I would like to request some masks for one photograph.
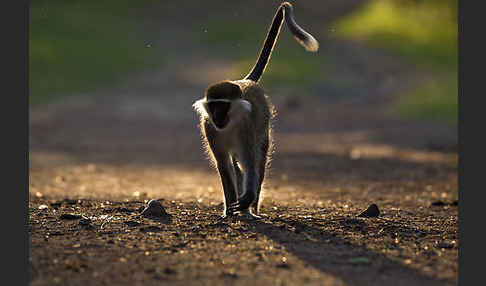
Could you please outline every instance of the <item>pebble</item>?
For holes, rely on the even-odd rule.
[[[90,225],[91,221],[92,222],[90,218],[86,217],[82,217],[80,221],[79,222],[80,225],[86,226]]]
[[[162,231],[162,228],[155,226],[148,226],[146,227],[141,227],[139,230],[139,231],[144,232],[158,232]]]
[[[60,216],[60,219],[67,220],[73,220],[82,218],[82,216],[80,215],[73,214],[69,213],[65,213]]]
[[[360,217],[370,218],[373,217],[378,217],[380,214],[380,212],[376,204],[373,203],[364,211],[359,215],[357,216]]]
[[[431,205],[434,206],[445,206],[446,204],[445,202],[441,201],[434,201],[436,202],[432,202]]]
[[[235,279],[239,278],[238,274],[237,274],[233,272],[229,272],[225,271],[221,273],[220,276],[222,277],[226,277],[230,278]]]
[[[165,210],[160,202],[157,200],[151,199],[147,204],[147,205],[141,214],[145,217],[166,217],[170,215],[165,211]]]
[[[142,224],[140,223],[135,221],[129,220],[131,221],[126,221],[124,222],[127,226],[132,227],[139,226]]]
[[[449,203],[450,202],[445,202],[438,200],[439,201],[435,201],[431,203],[431,206],[458,206],[458,201],[456,200]]]

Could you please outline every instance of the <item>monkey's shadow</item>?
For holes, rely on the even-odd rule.
[[[397,262],[379,253],[374,252],[361,246],[352,244],[344,239],[324,230],[315,228],[307,224],[295,220],[278,218],[267,218],[249,223],[254,226],[256,231],[278,243],[290,253],[323,273],[339,278],[348,285],[422,285],[452,285],[451,281],[435,279],[427,276],[419,271]],[[345,231],[357,232],[365,223],[363,219],[353,218],[342,218],[337,221]],[[353,258],[364,259],[364,263],[353,263]],[[404,226],[398,223],[395,227],[403,230]],[[405,229],[410,233],[418,231],[413,229]],[[293,265],[288,265],[290,269]]]

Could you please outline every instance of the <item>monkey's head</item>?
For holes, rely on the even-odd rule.
[[[223,81],[214,84],[208,87],[206,91],[206,99],[207,101],[212,100],[224,99],[229,100],[241,99],[242,97],[242,92],[239,86],[239,85],[233,83],[229,81]]]
[[[206,91],[205,97],[194,104],[195,109],[201,115],[210,119],[211,123],[218,129],[223,129],[229,125],[231,121],[236,121],[247,112],[251,110],[251,104],[247,101],[242,99],[242,91],[240,86],[229,81],[222,81],[209,86]]]

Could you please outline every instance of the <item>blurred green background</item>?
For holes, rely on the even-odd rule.
[[[105,86],[109,86],[137,72],[162,66],[166,59],[156,54],[135,23],[153,5],[164,1],[92,0],[32,0],[30,4],[29,39],[30,51],[30,105],[35,106],[49,102],[58,96],[90,91]],[[351,13],[346,13],[333,22],[322,25],[322,33],[328,34],[332,39],[363,43],[368,47],[381,52],[394,55],[400,61],[424,75],[420,84],[396,94],[396,103],[390,108],[395,115],[408,118],[457,124],[457,0],[375,0],[366,1]],[[267,31],[258,23],[252,23],[228,13],[217,17],[210,17],[203,28],[211,33],[197,33],[194,40],[205,47],[219,46],[218,52],[232,60],[230,78],[238,78],[245,75],[253,65]],[[285,82],[303,88],[323,81],[328,71],[326,56],[317,57],[296,46],[295,40],[287,33],[282,33],[262,82],[268,89]],[[259,12],[267,19],[270,12]],[[299,11],[295,13],[299,23]]]
[[[458,0],[381,0],[367,2],[362,8],[339,20],[335,23],[336,37],[353,41],[361,41],[372,47],[395,54],[403,61],[415,66],[418,70],[422,70],[427,74],[420,87],[399,94],[397,103],[393,110],[400,115],[419,119],[436,120],[457,123],[458,79],[457,69],[458,65],[457,45],[458,35]]]
[[[31,106],[49,102],[56,96],[91,91],[99,87],[114,84],[129,74],[151,67],[155,67],[162,63],[162,59],[155,57],[149,43],[145,43],[144,39],[136,28],[137,17],[151,1],[109,0],[31,0],[30,4],[29,31],[29,72],[30,86],[29,101]]]
[[[230,18],[226,19],[211,19],[207,24],[207,30],[212,32],[202,34],[200,39],[202,44],[209,45],[214,45],[222,47],[222,52],[227,51],[228,55],[234,59],[231,71],[230,78],[240,78],[246,75],[252,68],[257,58],[264,40],[266,36],[268,27],[262,28],[261,24],[257,23],[240,21]],[[313,54],[306,51],[298,45],[293,37],[288,32],[280,33],[269,63],[261,80],[261,82],[265,87],[270,88],[283,83],[301,86],[307,86],[316,83],[324,74],[321,67],[326,66],[325,57],[317,57]],[[271,19],[267,19],[268,25]],[[243,30],[238,27],[245,27]],[[237,53],[233,54],[236,49]]]

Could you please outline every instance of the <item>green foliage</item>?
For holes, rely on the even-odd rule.
[[[35,0],[30,3],[29,29],[30,61],[29,67],[30,87],[29,101],[31,105],[47,102],[57,95],[89,91],[101,86],[116,82],[128,73],[159,64],[161,60],[155,60],[153,49],[148,48],[147,44],[136,30],[135,25],[136,13],[150,2],[146,1],[108,0]]]
[[[399,99],[394,109],[400,111],[397,113],[414,118],[440,120],[451,122],[457,122],[457,39],[458,35],[457,16],[458,0],[377,0],[369,2],[357,11],[341,19],[332,25],[336,32],[334,36],[344,39],[361,41],[373,47],[394,53],[415,66],[433,70],[435,74],[424,80],[423,86],[410,92],[399,95]]]
[[[205,30],[200,39],[204,45],[218,47],[218,51],[230,58],[234,62],[230,76],[231,78],[236,79],[243,77],[250,72],[257,59],[267,33],[267,27],[246,22],[239,22],[232,19],[228,20],[211,21],[205,26]],[[295,85],[306,86],[321,79],[325,73],[322,67],[324,66],[325,60],[319,53],[309,53],[294,40],[286,31],[281,31],[278,41],[274,48],[271,58],[261,81],[266,87],[270,88],[275,85],[285,83]]]
[[[372,46],[385,49],[407,57],[408,60],[413,60],[418,63],[423,62],[429,64],[450,66],[455,67],[457,63],[457,0],[450,1],[446,0],[439,1],[435,0],[419,1],[376,0],[370,2],[360,9],[336,22],[333,26],[337,37],[348,39],[364,41]]]

